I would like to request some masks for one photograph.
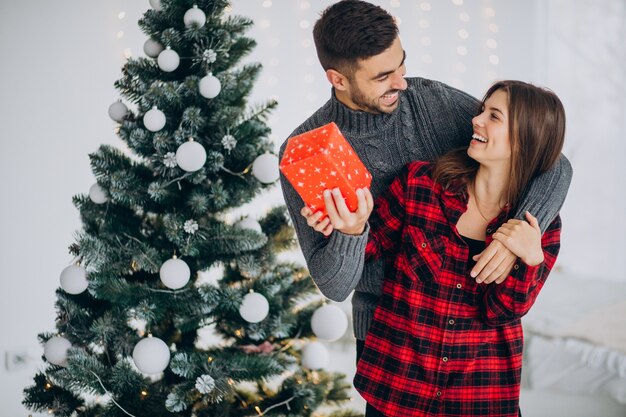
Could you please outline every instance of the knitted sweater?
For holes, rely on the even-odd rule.
[[[416,160],[432,160],[454,148],[468,145],[473,133],[471,119],[477,114],[479,102],[468,94],[436,81],[420,78],[407,78],[408,88],[400,93],[400,105],[390,114],[377,114],[351,110],[337,100],[335,95],[295,130],[290,137],[334,121],[372,175],[371,193],[375,199],[384,191],[407,163]],[[282,190],[309,272],[322,294],[335,301],[344,301],[354,289],[352,300],[354,333],[357,339],[364,340],[382,289],[384,266],[381,260],[364,262],[364,250],[368,237],[368,229],[360,236],[351,236],[334,230],[328,238],[311,228],[300,213],[304,203],[287,179],[281,174]],[[551,170],[534,179],[520,205],[515,217],[524,219],[523,214],[527,209],[537,217],[544,231],[561,209],[571,180],[572,170],[568,160],[562,156],[558,164]],[[286,140],[279,149],[281,159],[286,145]]]

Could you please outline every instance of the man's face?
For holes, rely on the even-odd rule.
[[[406,72],[405,63],[405,54],[399,38],[396,38],[391,46],[383,52],[367,59],[359,61],[359,65],[353,76],[348,78],[345,94],[343,94],[344,104],[353,109],[374,113],[389,113],[395,110],[399,104],[399,91],[407,89],[407,83],[404,77]]]

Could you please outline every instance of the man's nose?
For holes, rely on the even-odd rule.
[[[407,89],[408,85],[404,77],[401,72],[397,72],[393,74],[394,79],[393,77],[391,88],[399,90],[403,90]]]

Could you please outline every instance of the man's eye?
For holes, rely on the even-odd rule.
[[[388,75],[385,75],[385,76],[378,78],[377,81],[381,82],[386,80],[387,78],[388,80]]]

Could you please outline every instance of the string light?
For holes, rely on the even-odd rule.
[[[272,5],[272,1],[270,0],[265,0],[262,4],[263,7],[266,8],[270,8]]]
[[[212,356],[210,356],[207,358],[207,362],[209,363],[212,363],[214,359]]]
[[[124,11],[122,11],[118,13],[118,19],[120,19],[120,20],[125,18],[126,14]]]
[[[144,399],[148,396],[148,392],[146,390],[142,390],[141,392],[141,396],[143,400]]]
[[[453,4],[459,6],[463,5],[463,0],[452,0]]]
[[[52,388],[52,384],[50,382],[46,382],[45,386],[44,386],[46,390],[50,390]]]
[[[299,24],[299,26],[303,29],[308,29],[310,26],[310,22],[307,20],[301,20]]]
[[[468,14],[464,12],[459,14],[459,19],[464,22],[469,22],[470,18]]]
[[[391,0],[390,2],[390,6],[395,8],[399,8],[400,6],[400,1],[398,0]]]
[[[422,2],[420,5],[421,9],[424,11],[430,11],[432,7],[430,3],[426,2]]]
[[[262,416],[263,414],[259,406],[255,406],[254,408],[256,412],[257,412],[259,416]]]

